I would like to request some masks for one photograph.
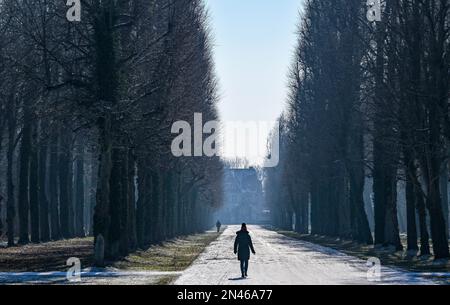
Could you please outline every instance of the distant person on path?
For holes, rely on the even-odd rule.
[[[217,232],[218,233],[219,233],[222,225],[220,221],[218,220],[216,224]]]
[[[238,255],[238,260],[240,261],[240,265],[242,274],[242,279],[248,276],[247,272],[249,263],[250,255],[250,249],[255,256],[256,253],[253,246],[251,237],[250,236],[245,223],[243,223],[240,231],[235,234],[237,234],[234,245],[234,253]]]

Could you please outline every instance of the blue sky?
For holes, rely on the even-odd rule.
[[[275,120],[280,114],[284,108],[287,92],[287,73],[296,41],[295,32],[302,0],[205,0],[209,11],[211,27],[215,41],[214,53],[216,68],[220,83],[221,102],[219,107],[222,121],[234,120],[251,121],[255,120],[270,121]]]
[[[267,122],[276,121],[284,109],[287,95],[287,77],[296,41],[296,32],[302,0],[205,0],[209,13],[211,30],[214,38],[214,56],[216,67],[216,72],[219,79],[221,99],[219,105],[220,118],[222,122]],[[248,159],[251,164],[262,164],[266,151],[267,137],[273,125],[264,123],[258,123],[258,135],[255,143],[255,136],[246,131],[232,132],[227,124],[222,131],[223,157],[228,158],[239,157]],[[243,148],[241,140],[243,136],[247,144]]]

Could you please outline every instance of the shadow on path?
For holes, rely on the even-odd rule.
[[[246,280],[246,278],[238,277],[236,278],[229,278],[229,281],[242,281]]]

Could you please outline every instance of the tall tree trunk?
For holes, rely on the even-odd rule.
[[[312,183],[311,190],[311,234],[320,234],[319,223],[320,223],[319,206],[318,208],[319,202],[318,195],[320,191],[321,190],[318,190],[317,180],[315,179],[314,178]]]
[[[398,220],[397,213],[397,178],[396,169],[393,164],[392,157],[386,153],[391,149],[382,143],[384,136],[382,137],[374,143],[374,162],[373,181],[375,216],[375,244],[377,245],[394,246],[397,250],[401,250],[403,248],[400,241]],[[387,128],[386,126],[380,127],[381,128]]]
[[[417,232],[416,213],[417,204],[416,199],[415,188],[413,176],[416,176],[416,168],[414,162],[414,160],[408,150],[409,149],[404,149],[404,158],[406,178],[405,196],[406,200],[407,220],[407,251],[418,251],[417,239],[418,240]]]
[[[3,155],[3,139],[5,123],[5,118],[6,118],[4,113],[3,113],[1,114],[0,115],[0,155]],[[2,215],[3,201],[5,200],[4,196],[0,191],[0,215]],[[2,219],[0,216],[0,236],[3,236],[4,225],[2,221]],[[5,109],[2,104],[2,106],[0,106],[0,110],[5,110]],[[0,188],[1,190],[1,186],[0,184]]]
[[[420,240],[420,255],[422,256],[431,254],[430,250],[429,237],[427,221],[427,216],[425,202],[422,193],[423,192],[416,187],[415,191],[415,195],[417,204],[417,208],[419,220]]]
[[[60,212],[59,209],[58,182],[58,160],[59,156],[58,149],[59,135],[58,128],[53,127],[54,131],[51,133],[50,144],[49,171],[49,191],[50,213],[51,240],[59,240],[61,237],[61,232],[59,216]]]
[[[433,252],[436,259],[447,258],[450,256],[449,254],[448,241],[446,231],[446,225],[442,210],[442,206],[441,199],[439,191],[439,179],[434,179],[434,182],[429,181],[427,185],[428,187],[428,194],[427,198],[426,203],[430,216],[430,221],[431,235],[433,242]]]
[[[300,233],[304,234],[308,234],[309,232],[309,212],[310,214],[309,205],[309,194],[302,186],[302,190],[300,191],[300,195],[299,199],[300,199],[301,220],[301,224]]]
[[[68,221],[69,233],[69,237],[74,237],[75,230],[75,226],[74,193],[74,169],[73,158],[74,160],[73,151],[73,139],[71,131],[68,135],[69,145],[69,149],[67,150],[68,156],[68,162],[67,166],[68,170],[67,178],[68,182],[67,186],[68,202],[68,206],[69,216]]]
[[[99,235],[102,235],[104,239],[105,245],[104,249],[105,253],[105,257],[108,257],[111,252],[111,246],[109,236],[110,225],[111,221],[110,210],[110,182],[112,167],[112,141],[110,133],[111,131],[111,120],[109,116],[106,116],[102,121],[100,128],[100,157],[98,171],[99,171],[96,196],[96,204],[94,214],[94,236],[96,240]]]
[[[140,249],[144,249],[146,244],[145,235],[146,232],[145,227],[145,219],[146,221],[145,215],[146,211],[145,206],[147,195],[147,189],[146,185],[147,173],[146,169],[144,167],[144,161],[139,157],[137,168],[137,176],[138,192],[138,196],[136,206],[136,228],[137,244]]]
[[[352,235],[354,240],[361,243],[369,244],[373,244],[373,238],[371,233],[369,224],[365,210],[364,203],[364,188],[365,180],[363,160],[361,155],[358,162],[353,162],[353,166],[350,166],[349,180],[350,186],[351,217],[352,225]],[[363,148],[361,144],[361,154]]]
[[[440,174],[441,166],[436,147],[440,147],[436,143],[440,143],[439,134],[439,122],[433,122],[437,116],[437,106],[430,105],[430,140],[429,138],[430,147],[427,153],[427,160],[425,176],[427,191],[426,205],[430,216],[430,223],[431,235],[433,242],[433,251],[436,259],[447,258],[450,256],[446,231],[447,231],[444,215],[443,216],[442,202],[440,192]]]
[[[383,154],[384,148],[382,144],[383,138],[383,123],[381,119],[383,117],[382,108],[384,93],[383,87],[385,70],[384,67],[385,63],[384,56],[385,22],[378,22],[376,25],[376,42],[377,48],[376,53],[375,88],[375,103],[376,111],[374,121],[373,157],[374,162],[373,169],[374,218],[375,234],[374,245],[383,245],[385,242],[385,219],[386,209],[384,197],[385,185],[384,177]]]
[[[152,228],[154,233],[154,237],[152,242],[161,242],[164,238],[164,225],[162,201],[162,176],[158,170],[152,171],[152,195],[150,205],[150,212],[149,216],[153,218],[152,224]]]
[[[136,199],[135,195],[136,189],[136,160],[133,151],[130,149],[128,153],[128,197],[128,225],[129,239],[128,239],[130,251],[135,251],[137,247],[137,241],[136,218]]]
[[[158,227],[157,210],[159,194],[157,187],[156,182],[158,178],[156,173],[148,168],[143,168],[146,172],[145,187],[146,190],[144,198],[144,218],[145,226],[144,233],[145,231],[144,239],[147,245],[151,243],[156,243],[158,236]]]
[[[80,141],[77,146],[76,149],[75,174],[75,210],[75,235],[78,237],[83,237],[86,235],[84,227],[84,221],[85,199],[85,167],[84,160],[85,156],[84,147]]]
[[[90,236],[94,236],[94,217],[97,198],[98,173],[99,171],[98,162],[93,152],[91,155],[90,165],[89,188],[88,194],[89,200],[89,205],[86,210],[88,211],[89,217],[89,232]]]
[[[114,116],[106,106],[103,114],[98,121],[100,154],[99,161],[99,169],[97,193],[97,202],[94,214],[94,227],[95,243],[99,235],[103,236],[105,245],[104,250],[105,253],[104,258],[114,258],[116,252],[112,244],[110,230],[115,228],[110,228],[112,221],[111,216],[116,217],[116,215],[111,215],[111,199],[113,196],[110,184],[113,166],[112,145],[113,147],[113,126],[118,129],[119,122],[115,122]],[[118,82],[116,64],[115,45],[113,31],[113,23],[115,16],[115,3],[112,1],[101,2],[97,1],[94,9],[98,12],[94,22],[94,27],[96,47],[96,72],[97,100],[107,106],[112,106],[116,104],[117,98],[117,90]]]
[[[173,209],[174,205],[173,196],[174,192],[172,186],[173,188],[173,177],[172,170],[169,170],[164,176],[164,200],[163,205],[165,208],[165,224],[167,235],[166,233],[165,239],[169,239],[173,237],[173,228],[171,224],[171,222],[173,218]]]
[[[59,187],[60,221],[61,231],[62,237],[67,239],[72,237],[70,218],[72,216],[70,206],[72,202],[71,198],[70,189],[70,185],[72,182],[71,172],[70,167],[72,167],[72,163],[70,151],[71,151],[71,140],[70,133],[66,130],[62,130],[61,135],[61,139],[59,149],[59,173]]]
[[[379,143],[375,143],[374,146],[376,146],[374,154],[374,171],[373,175],[374,181],[374,194],[375,216],[375,244],[377,245],[394,246],[397,250],[401,250],[402,246],[400,241],[398,224],[396,199],[397,197],[397,183],[396,170],[389,164],[389,157],[384,152],[388,149]]]
[[[48,146],[48,140],[43,138],[46,136],[41,135],[41,140],[39,144],[38,176],[39,192],[39,197],[40,231],[40,238],[42,242],[46,242],[50,240],[49,213],[49,203],[47,197],[46,187],[47,175],[47,168]],[[41,133],[46,128],[46,124],[43,122],[41,122]]]
[[[120,159],[120,163],[115,162],[119,167],[120,175],[117,180],[119,186],[118,188],[114,188],[117,192],[116,196],[121,199],[119,203],[119,219],[120,223],[119,226],[121,229],[119,233],[119,252],[121,256],[126,256],[130,252],[129,243],[129,239],[130,235],[129,230],[130,227],[128,223],[129,219],[129,199],[130,199],[128,191],[129,191],[129,174],[128,149],[122,149],[118,158]]]
[[[110,211],[111,219],[109,233],[110,252],[108,254],[109,259],[114,259],[125,256],[129,253],[129,249],[128,214],[128,189],[129,185],[128,176],[128,155],[127,150],[122,148],[124,146],[119,144],[113,150],[113,164],[110,183],[111,190],[110,205]]]
[[[444,162],[444,167],[441,172],[440,183],[440,191],[442,198],[442,208],[444,216],[446,229],[447,239],[449,238],[449,206],[448,187],[448,183],[449,179],[448,175],[447,162]]]
[[[40,232],[39,197],[39,180],[38,169],[39,158],[38,139],[37,141],[38,134],[37,123],[33,124],[32,145],[30,163],[30,183],[29,187],[30,209],[30,218],[31,238],[31,242],[36,243],[40,242]]]
[[[397,203],[397,176],[392,172],[392,176],[386,180],[390,182],[387,188],[386,206],[386,210],[385,233],[385,246],[394,246],[397,251],[403,251],[403,246],[400,239],[400,235],[398,218]]]
[[[19,159],[19,189],[18,206],[19,228],[19,244],[25,244],[29,243],[29,189],[31,145],[31,113],[28,105],[24,105],[24,112],[22,134],[22,138]]]
[[[6,218],[7,226],[7,230],[8,246],[14,246],[15,242],[14,238],[15,220],[15,202],[13,170],[14,159],[14,155],[16,136],[16,107],[14,97],[13,97],[8,100],[7,108],[8,134],[7,170],[7,220]]]
[[[339,207],[337,213],[338,213],[337,220],[339,228],[339,236],[342,238],[349,239],[353,237],[352,218],[351,220],[353,208],[352,192],[349,193],[349,189],[348,185],[352,182],[347,176],[344,162],[339,162],[336,164],[337,176],[338,184],[336,188],[336,203]],[[352,187],[350,184],[350,192]]]
[[[172,197],[174,202],[173,211],[172,225],[173,229],[173,235],[178,237],[179,233],[179,206],[180,204],[178,195],[179,185],[179,172],[177,169],[172,180],[173,182],[172,193],[173,191]]]

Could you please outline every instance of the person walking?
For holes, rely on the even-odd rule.
[[[216,224],[217,232],[218,233],[219,233],[222,225],[220,221],[218,220]]]
[[[240,266],[243,279],[248,276],[248,270],[250,255],[250,250],[255,255],[256,253],[254,249],[251,237],[248,231],[245,223],[243,223],[240,231],[236,232],[236,236],[234,244],[234,254],[238,254],[238,259],[240,262]]]

